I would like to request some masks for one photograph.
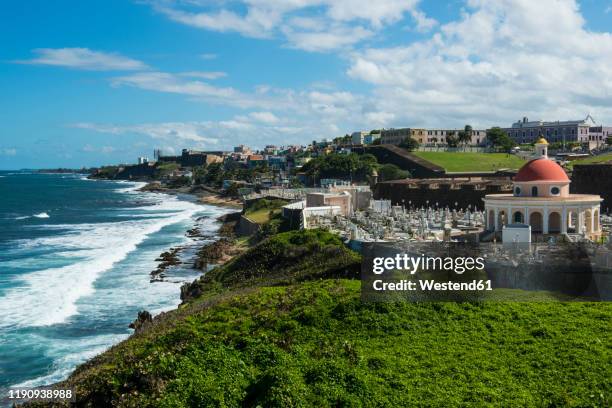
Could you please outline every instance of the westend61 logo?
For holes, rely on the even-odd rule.
[[[594,249],[585,245],[568,243],[556,245],[543,244],[526,247],[460,242],[367,242],[360,248],[363,255],[361,273],[362,300],[368,302],[393,301],[504,301],[608,301],[612,299],[612,277],[606,259],[611,258],[600,248]]]

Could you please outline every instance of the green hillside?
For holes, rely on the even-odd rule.
[[[63,385],[77,387],[79,406],[160,407],[295,407],[500,406],[609,406],[612,384],[611,331],[612,305],[605,303],[363,303],[360,298],[360,281],[346,278],[359,266],[359,256],[346,249],[336,237],[321,230],[278,234],[192,285],[188,303],[154,320],[145,329],[79,368]]]
[[[501,169],[519,169],[526,161],[514,155],[503,153],[485,153],[463,152],[441,152],[419,151],[414,151],[412,154],[442,167],[448,172],[465,172],[488,171],[495,171]]]

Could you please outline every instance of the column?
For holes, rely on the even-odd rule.
[[[595,213],[593,208],[591,208],[590,226],[590,233],[594,233],[595,232],[594,227],[594,215]]]
[[[497,207],[495,207],[494,212],[495,216],[494,223],[495,227],[494,229],[495,231],[499,231],[500,230],[499,219],[499,211]]]
[[[564,207],[562,207],[561,220],[561,233],[563,234],[567,233],[567,209]]]
[[[512,208],[510,207],[508,207],[507,212],[508,216],[507,214],[506,221],[506,225],[510,224],[514,222],[512,211]]]
[[[529,208],[527,207],[525,207],[524,212],[524,224],[529,225],[530,225],[529,220],[529,216],[530,216],[529,212]]]
[[[549,226],[549,212],[548,207],[545,207],[543,213],[544,211],[543,218],[543,234],[548,234],[549,232],[548,228]]]
[[[576,232],[580,234],[584,231],[584,213],[582,210],[582,208],[581,207],[578,211],[577,218],[577,223]]]

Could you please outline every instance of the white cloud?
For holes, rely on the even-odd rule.
[[[413,18],[416,23],[416,30],[420,32],[427,32],[434,28],[434,27],[438,25],[438,21],[425,15],[425,13],[420,10],[414,9],[410,11]]]
[[[17,154],[17,150],[14,148],[0,148],[0,155],[9,156],[14,156]]]
[[[243,108],[268,106],[273,103],[267,95],[257,95],[247,94],[230,87],[218,87],[205,82],[184,77],[180,75],[176,75],[162,72],[142,72],[129,75],[113,78],[112,81],[113,86],[129,86],[147,90],[169,93],[181,94],[212,103],[228,105]]]
[[[200,58],[206,60],[212,60],[217,58],[217,55],[213,53],[203,53],[205,54],[200,54]]]
[[[166,123],[149,123],[133,125],[122,125],[87,123],[78,123],[70,125],[71,127],[90,130],[102,133],[117,135],[133,134],[134,135],[143,135],[154,139],[179,143],[196,142],[200,144],[217,144],[217,139],[205,135],[208,128],[197,122],[168,122]],[[104,147],[105,151],[109,152],[108,147]],[[91,149],[95,149],[89,145],[87,145]]]
[[[86,70],[102,71],[115,70],[139,70],[148,68],[145,64],[140,61],[119,55],[120,54],[95,51],[85,48],[61,48],[57,49],[45,48],[33,49],[33,52],[38,56],[28,60],[20,60],[14,62],[25,64],[58,66]]]
[[[406,13],[410,13],[416,21],[419,30],[427,30],[434,26],[436,22],[417,9],[418,0],[240,0],[232,3],[222,1],[210,3],[190,2],[189,7],[184,7],[184,2],[168,0],[154,0],[150,2],[156,10],[176,22],[203,29],[222,32],[236,32],[251,38],[275,38],[280,35],[286,40],[289,47],[313,51],[326,52],[349,47],[368,39],[386,26],[401,21]]]
[[[561,120],[582,118],[589,112],[600,122],[612,123],[612,37],[610,33],[589,32],[575,0],[502,0],[493,2],[484,0],[469,0],[461,19],[444,25],[427,39],[392,48],[372,48],[352,53],[350,57],[351,65],[347,72],[349,76],[373,85],[374,111],[386,112],[393,121],[386,126],[462,126],[465,122],[480,126],[507,125],[525,114],[533,119]]]
[[[270,112],[253,112],[249,114],[250,117],[260,122],[271,124],[278,123],[280,120],[277,116]]]
[[[117,150],[115,147],[109,146],[96,147],[91,145],[92,144],[87,144],[83,146],[81,150],[84,152],[92,153],[93,152],[98,152],[106,154],[112,153],[116,151]]]
[[[256,38],[267,38],[271,29],[278,21],[279,17],[278,13],[270,12],[269,16],[256,9],[250,10],[244,17],[234,12],[222,9],[213,13],[205,12],[196,13],[163,6],[157,6],[157,10],[164,14],[172,20],[187,25],[199,28],[222,32],[234,31],[246,36]]]
[[[285,26],[282,30],[288,41],[289,47],[310,51],[326,52],[351,46],[373,36],[374,32],[360,26],[350,27],[338,24],[328,27],[323,26],[310,30],[297,30],[289,25]]]
[[[209,71],[211,72],[203,71],[190,71],[188,72],[183,72],[178,75],[182,76],[196,78],[200,78],[204,79],[213,80],[225,77],[227,76],[227,73],[218,71]]]

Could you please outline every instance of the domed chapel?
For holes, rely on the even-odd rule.
[[[600,205],[603,199],[599,195],[571,194],[569,186],[571,182],[564,170],[554,161],[547,157],[548,142],[544,138],[540,138],[535,144],[536,158],[525,164],[518,172],[513,180],[513,194],[489,194],[484,197],[487,231],[501,231],[506,224],[530,225],[532,234],[557,234],[574,233],[581,234],[590,239],[596,239],[601,235],[600,212]]]

